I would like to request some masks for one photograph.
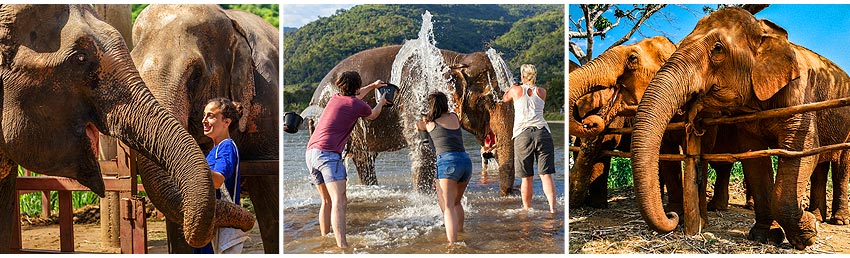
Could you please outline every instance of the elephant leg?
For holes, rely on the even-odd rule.
[[[7,212],[0,212],[0,254],[7,254],[11,252],[13,238],[19,234],[13,234],[13,232],[16,228],[13,223],[21,223],[15,220],[16,217],[13,211],[17,210],[15,205],[18,205],[16,196],[17,194],[16,190],[17,166],[11,160],[3,159],[0,168],[0,209]]]
[[[846,225],[850,224],[850,209],[848,209],[848,180],[850,177],[848,174],[850,170],[850,151],[845,150],[841,152],[840,160],[832,171],[833,188],[832,216],[830,223],[838,225]]]
[[[254,208],[259,226],[265,254],[279,254],[279,205],[279,198],[278,177],[245,177],[244,185],[245,189],[248,193]]]
[[[784,241],[785,236],[782,230],[774,220],[770,212],[770,197],[773,190],[773,177],[771,158],[757,158],[742,161],[742,165],[744,173],[744,178],[747,185],[748,192],[752,193],[753,201],[753,207],[755,215],[755,223],[751,228],[747,236],[749,240],[757,241],[763,243],[773,243],[778,244]]]
[[[729,192],[728,192],[732,166],[732,163],[711,162],[710,163],[716,174],[716,179],[714,185],[714,194],[707,205],[707,209],[710,211],[715,211],[728,210],[729,196]]]
[[[744,206],[745,209],[753,210],[754,208],[754,199],[751,192],[749,184],[746,179],[745,181],[744,179],[745,194],[746,202]]]
[[[611,159],[610,155],[609,156],[601,157],[593,164],[590,178],[589,193],[587,201],[588,206],[596,208],[607,208],[607,200],[608,190],[607,185],[609,174]]]
[[[667,190],[667,204],[665,207],[665,212],[675,212],[682,218],[684,214],[682,180],[681,176],[682,172],[681,166],[681,162],[675,161],[659,161],[659,171],[661,180],[663,180],[663,184]],[[661,145],[661,153],[679,153],[678,145],[669,143]]]
[[[810,190],[809,207],[805,210],[814,214],[816,218],[820,222],[826,221],[827,217],[826,191],[829,166],[830,162],[824,162],[817,165],[811,176],[811,185]]]
[[[377,156],[376,152],[361,151],[363,152],[352,152],[352,158],[354,162],[358,175],[361,184],[366,185],[377,185],[378,183],[376,176],[376,172],[374,166],[375,160]]]

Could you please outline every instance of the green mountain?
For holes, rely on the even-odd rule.
[[[252,13],[261,17],[276,27],[279,27],[279,4],[219,4],[224,9],[237,9]],[[134,22],[138,15],[143,9],[150,4],[133,4],[131,8],[132,8],[132,18]]]
[[[505,58],[516,75],[522,62],[533,62],[538,67],[539,83],[544,82],[543,76],[554,81],[557,73],[551,72],[560,63],[559,94],[563,93],[563,53],[564,48],[563,5],[360,5],[347,10],[340,10],[330,17],[324,17],[295,30],[284,29],[284,92],[285,110],[298,111],[306,107],[315,86],[339,61],[362,50],[389,45],[403,44],[405,39],[415,39],[421,25],[422,15],[427,9],[433,16],[434,30],[437,47],[464,53],[484,51],[491,46],[504,53]],[[561,104],[552,104],[552,110],[560,110]],[[559,40],[550,39],[556,35],[561,35]],[[559,44],[559,46],[546,46],[542,44]],[[544,53],[538,51],[552,51]]]

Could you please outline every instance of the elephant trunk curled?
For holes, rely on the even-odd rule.
[[[631,148],[633,154],[632,165],[636,201],[642,216],[649,226],[655,231],[664,233],[672,231],[678,225],[678,216],[672,211],[665,216],[661,201],[658,173],[658,165],[660,148],[662,137],[669,122],[680,107],[686,103],[691,94],[687,88],[692,84],[694,79],[679,75],[689,74],[679,62],[683,61],[674,54],[656,75],[650,83],[638,106],[632,139]]]
[[[603,118],[597,115],[591,115],[581,121],[577,120],[577,111],[575,107],[579,98],[600,87],[613,87],[617,82],[618,75],[623,73],[624,67],[621,65],[624,61],[614,49],[607,51],[597,58],[578,68],[569,74],[569,86],[568,118],[569,132],[574,136],[581,138],[586,138],[595,136],[602,132],[606,123]]]

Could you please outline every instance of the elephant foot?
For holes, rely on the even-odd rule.
[[[764,224],[756,223],[750,230],[748,234],[747,239],[754,241],[766,244],[771,243],[777,245],[783,242],[785,236],[779,224],[774,221],[770,224]]]
[[[728,210],[728,198],[725,199],[725,201],[721,201],[722,198],[716,197],[714,198],[713,198],[708,202],[707,207],[708,211],[723,211]]]
[[[598,200],[590,199],[586,204],[591,207],[600,209],[604,209],[608,208],[608,205],[607,200]]]
[[[830,224],[839,225],[850,225],[850,211],[846,208],[838,210],[834,212],[830,221]]]
[[[787,235],[788,242],[798,250],[804,250],[805,248],[814,244],[817,238],[817,221],[813,214],[804,211],[801,220],[793,224],[797,228],[792,228],[788,227],[784,229]]]

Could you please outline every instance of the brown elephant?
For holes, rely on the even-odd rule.
[[[202,246],[210,241],[214,227],[221,226],[238,227],[248,231],[253,225],[253,216],[241,207],[215,202],[209,169],[202,153],[186,130],[155,100],[136,70],[123,39],[115,29],[103,22],[89,5],[0,5],[0,77],[3,88],[2,121],[2,151],[0,155],[0,209],[7,211],[0,214],[0,253],[9,253],[13,218],[15,187],[17,165],[44,174],[72,178],[104,197],[104,186],[96,156],[98,131],[115,137],[168,172],[142,174],[147,178],[156,178],[157,182],[145,182],[148,195],[161,195],[168,200],[156,204],[160,210],[169,211],[169,218],[185,225],[184,236],[192,246]],[[228,220],[215,220],[226,216]]]
[[[451,98],[457,105],[456,112],[459,116],[463,128],[474,135],[482,147],[488,124],[496,136],[495,156],[499,163],[500,191],[503,196],[512,192],[514,182],[512,129],[513,125],[513,107],[499,102],[503,93],[496,81],[497,75],[486,53],[482,52],[463,54],[446,50],[440,50],[445,63],[450,69],[445,75],[453,81],[453,90]],[[380,116],[374,121],[363,121],[363,126],[355,126],[348,147],[348,152],[354,160],[361,184],[378,184],[373,165],[378,152],[393,151],[406,147],[419,155],[412,155],[422,161],[437,159],[432,150],[419,143],[415,136],[415,121],[419,119],[419,115],[406,116],[404,112],[416,113],[413,107],[424,99],[414,99],[413,90],[404,85],[398,85],[401,87],[392,107],[385,107]],[[337,73],[350,70],[358,71],[366,83],[379,80],[389,81],[394,60],[402,46],[396,45],[366,50],[355,54],[338,63],[324,78],[317,88],[311,101],[311,106],[324,107],[335,88],[330,86]],[[413,173],[414,184],[422,191],[430,191],[434,188],[435,168],[434,162],[414,162]],[[374,94],[370,94],[364,101],[374,103]],[[313,116],[304,110],[303,115],[307,121]],[[402,76],[413,71],[406,67]]]
[[[208,100],[217,97],[229,98],[241,106],[241,117],[238,123],[238,129],[230,134],[238,147],[241,161],[260,160],[278,160],[279,139],[278,110],[279,71],[278,50],[279,34],[278,29],[260,17],[243,11],[235,10],[224,10],[216,5],[152,5],[145,8],[139,15],[133,28],[134,49],[131,54],[140,74],[155,97],[188,131],[206,154],[213,146],[211,139],[204,135],[201,115]],[[265,253],[279,253],[279,198],[277,177],[244,177],[243,188],[249,195],[258,219]],[[179,240],[170,241],[171,252],[192,252],[187,248],[179,248]]]
[[[589,127],[615,128],[633,124],[632,117],[613,117],[626,105],[637,105],[651,79],[667,59],[677,48],[667,37],[658,36],[644,39],[634,44],[614,47],[599,56],[583,67],[576,66],[570,74],[570,100],[576,101],[568,103],[576,112],[569,117],[575,121],[604,121],[600,124],[585,124]],[[586,205],[599,208],[607,207],[607,181],[611,158],[602,156],[600,151],[617,149],[628,153],[631,141],[629,135],[607,135],[600,137],[592,134],[581,139],[582,152],[578,154],[575,164],[570,173],[570,202],[572,209]],[[668,210],[682,213],[682,192],[679,162],[662,162],[662,183],[667,186],[668,198]],[[710,162],[717,173],[714,196],[708,204],[708,210],[726,210],[728,206],[728,185],[732,163]],[[681,133],[672,133],[665,136],[665,153],[677,153],[681,142]],[[715,152],[728,152],[737,148],[735,141],[726,140],[723,144],[716,144]],[[735,129],[723,127],[722,131],[730,131]],[[614,103],[611,98],[617,98]],[[590,116],[600,117],[595,119]]]
[[[674,229],[678,221],[677,216],[663,213],[658,192],[650,190],[657,188],[655,175],[663,130],[678,109],[702,113],[738,114],[846,97],[850,96],[850,77],[834,63],[805,48],[789,42],[787,32],[779,26],[767,20],[758,20],[751,14],[741,8],[725,8],[701,19],[692,32],[681,41],[678,49],[651,81],[638,108],[632,142],[635,195],[643,218],[652,229],[661,232],[668,232]],[[753,196],[756,222],[749,232],[749,239],[781,242],[785,236],[796,249],[804,249],[815,242],[817,236],[816,217],[803,210],[800,203],[809,178],[818,163],[830,161],[835,162],[838,169],[836,186],[847,189],[848,151],[834,151],[800,158],[780,158],[774,184],[769,158],[743,160],[744,171]],[[819,146],[845,142],[850,131],[850,107],[838,108],[746,122],[736,124],[739,145],[742,150],[756,150],[774,148],[798,151]],[[847,203],[846,190],[836,189],[836,199],[841,203]],[[835,205],[833,217],[846,214],[846,205]]]

